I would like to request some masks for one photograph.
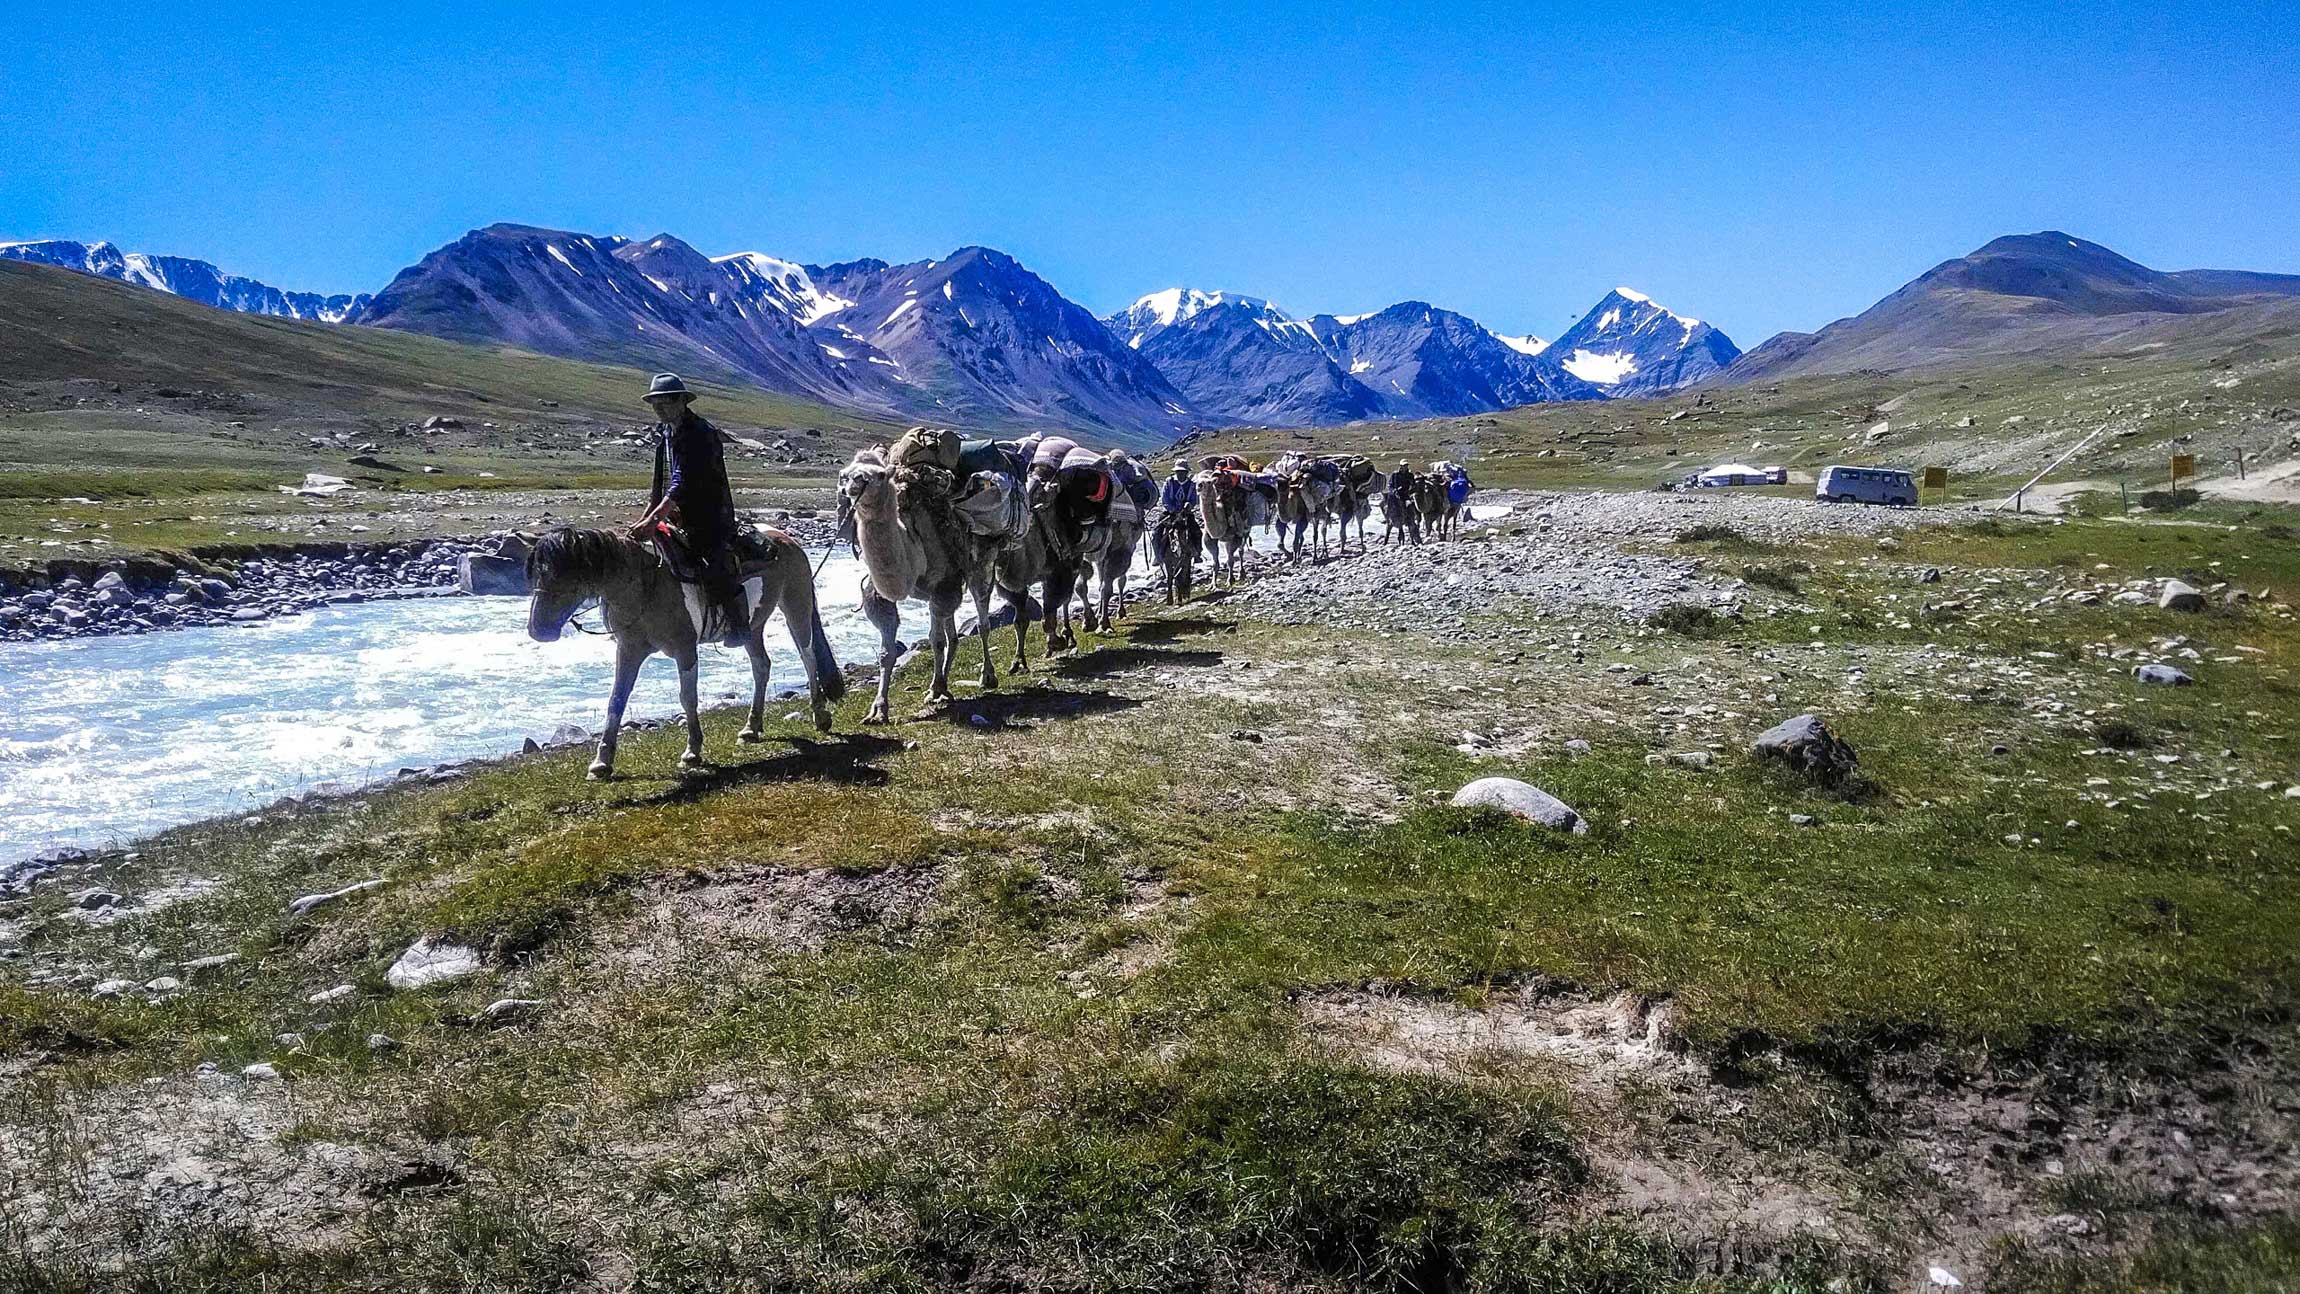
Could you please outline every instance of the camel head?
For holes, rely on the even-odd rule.
[[[892,475],[885,462],[883,449],[867,448],[857,452],[850,464],[840,472],[839,487],[843,504],[857,509],[881,506],[891,501],[893,489]]]

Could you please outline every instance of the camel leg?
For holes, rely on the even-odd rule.
[[[1014,608],[1015,652],[1008,669],[1010,675],[1028,674],[1029,670],[1027,658],[1027,634],[1028,618],[1026,614],[1028,602],[1027,590],[1006,590]]]
[[[678,657],[680,698],[688,735],[687,747],[680,759],[681,766],[690,768],[699,766],[704,762],[703,743],[703,730],[699,715],[699,660],[691,648],[681,661]]]
[[[891,721],[891,685],[895,669],[901,655],[899,638],[900,616],[897,604],[878,595],[866,579],[862,589],[861,606],[865,615],[879,631],[881,636],[880,670],[875,698],[864,719],[865,724],[885,724]]]
[[[994,667],[991,640],[990,611],[990,587],[986,581],[974,584],[970,589],[977,614],[977,634],[981,649],[982,661],[981,686],[985,691],[995,690],[998,685],[998,677]]]
[[[625,709],[640,668],[649,652],[644,646],[619,640],[616,668],[608,702],[606,719],[588,775],[593,780],[607,780],[611,775]]]
[[[930,603],[930,644],[932,656],[932,676],[925,700],[930,705],[951,702],[954,698],[950,690],[949,677],[957,646],[954,600],[947,602],[938,595]]]

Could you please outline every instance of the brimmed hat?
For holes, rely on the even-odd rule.
[[[665,372],[654,375],[645,398],[650,400],[668,396],[676,396],[683,397],[691,401],[695,394],[687,388],[680,377],[675,373]]]

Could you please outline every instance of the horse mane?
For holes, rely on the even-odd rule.
[[[554,576],[594,585],[624,572],[632,567],[634,554],[642,551],[636,543],[623,536],[606,530],[564,527],[549,532],[535,543],[527,558],[527,572],[532,586]]]

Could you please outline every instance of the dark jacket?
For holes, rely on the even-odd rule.
[[[697,548],[714,547],[724,542],[738,527],[719,431],[704,419],[691,414],[679,424],[658,424],[650,507],[668,495],[678,510],[679,522]]]
[[[1196,506],[1198,495],[1194,480],[1187,475],[1169,476],[1163,485],[1161,507],[1168,512],[1184,511]]]
[[[1400,469],[1388,475],[1386,492],[1392,494],[1411,494],[1413,482],[1413,473],[1408,469]]]

